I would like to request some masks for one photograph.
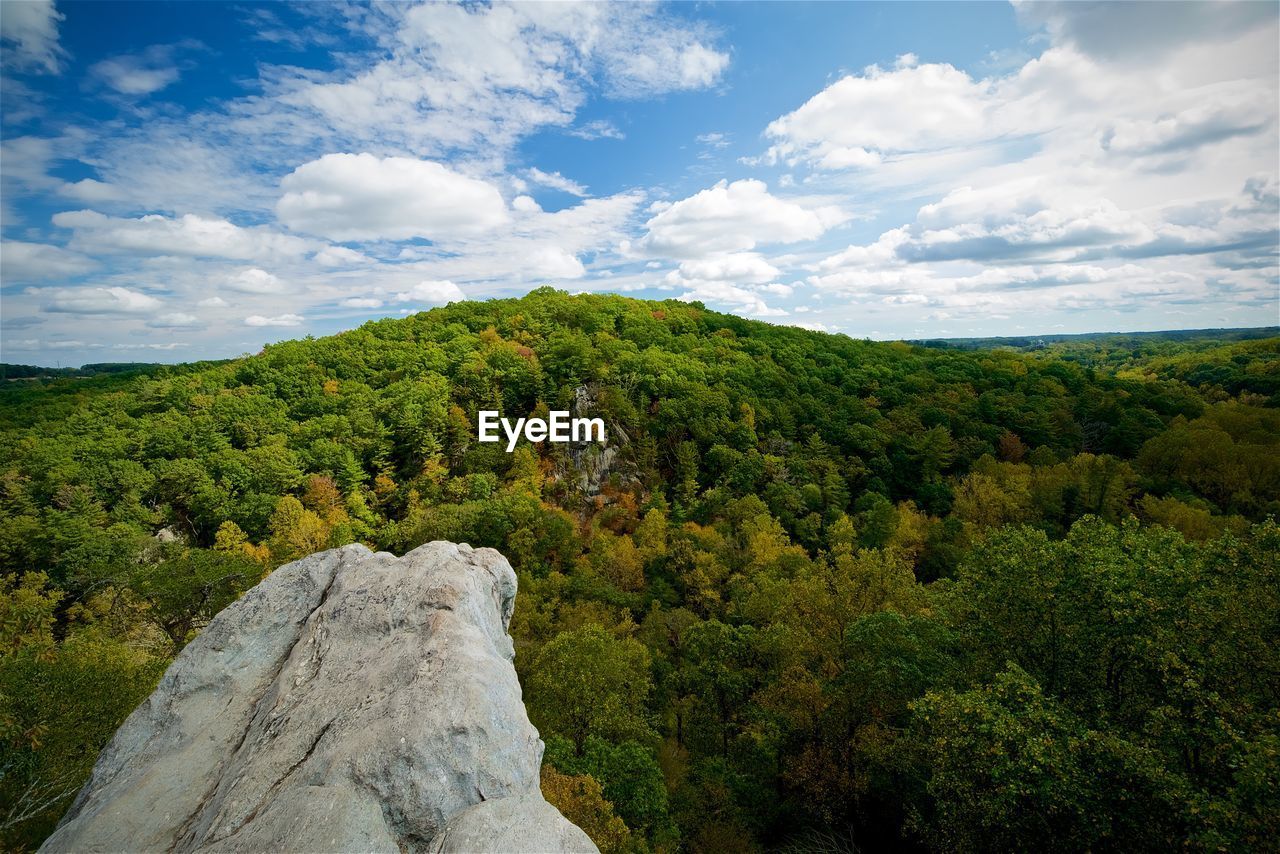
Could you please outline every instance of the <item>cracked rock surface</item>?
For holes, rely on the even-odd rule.
[[[198,851],[597,851],[587,836],[541,797],[538,780],[543,744],[524,711],[508,629],[517,582],[509,563],[494,550],[434,541],[399,557],[354,545],[315,554],[279,569],[224,611],[177,657],[152,695],[130,715],[100,756],[90,779],[41,852]]]

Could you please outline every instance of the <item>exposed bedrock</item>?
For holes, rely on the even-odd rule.
[[[280,568],[217,617],[175,660],[152,695],[131,714],[99,757],[91,777],[42,851],[596,851],[588,837],[541,797],[538,779],[543,746],[523,707],[508,630],[517,580],[507,560],[494,550],[433,541],[399,557],[354,545],[315,554]]]

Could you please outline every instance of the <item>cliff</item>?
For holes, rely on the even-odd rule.
[[[316,554],[280,568],[217,617],[175,660],[152,695],[126,720],[99,758],[91,777],[42,851],[596,851],[588,837],[541,797],[538,779],[543,746],[523,707],[507,628],[516,595],[516,574],[497,551],[435,541],[399,557],[354,545]]]

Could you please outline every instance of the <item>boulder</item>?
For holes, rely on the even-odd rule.
[[[516,577],[508,562],[494,550],[434,541],[399,557],[353,545],[316,554],[282,567],[226,609],[176,658],[153,694],[122,724],[61,824],[39,850],[48,852],[195,851],[596,851],[588,837],[542,798],[538,782],[543,745],[524,708],[507,629],[515,599]]]

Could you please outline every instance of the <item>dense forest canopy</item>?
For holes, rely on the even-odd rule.
[[[547,741],[543,791],[606,851],[1108,849],[1261,849],[1280,839],[1280,356],[1280,339],[1242,336],[1055,341],[1032,351],[869,342],[749,321],[693,305],[541,290],[520,299],[462,303],[320,339],[280,343],[240,360],[11,385],[0,400],[0,845],[31,849],[51,830],[111,733],[210,617],[283,561],[355,540],[397,553],[436,538],[499,548],[518,570],[521,587],[512,627],[529,713]],[[520,443],[514,453],[475,441],[477,411],[493,408],[514,419],[564,408],[606,419],[611,446]]]

